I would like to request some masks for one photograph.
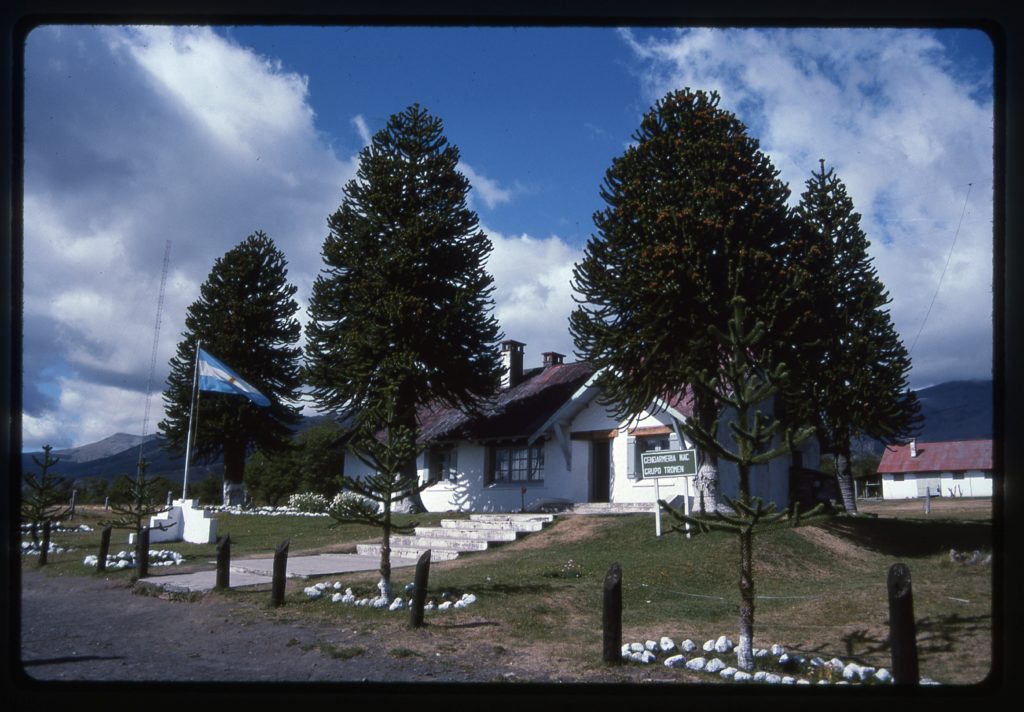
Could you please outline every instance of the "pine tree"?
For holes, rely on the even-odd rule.
[[[287,282],[287,265],[283,254],[265,233],[257,231],[216,261],[200,292],[200,298],[189,307],[186,317],[186,330],[170,363],[170,374],[164,395],[166,417],[159,425],[171,448],[180,452],[186,448],[197,345],[218,358],[271,400],[271,407],[258,407],[245,398],[235,395],[204,391],[199,398],[191,453],[202,461],[224,456],[224,491],[232,490],[234,499],[227,504],[241,504],[246,457],[257,448],[271,453],[287,446],[294,426],[299,420],[298,394],[301,350],[297,345],[301,327],[295,316],[299,308],[294,298],[297,288]]]
[[[701,449],[705,462],[715,466],[720,457],[736,462],[740,477],[739,505],[752,508],[749,484],[750,468],[785,453],[811,434],[806,426],[760,411],[789,385],[791,361],[799,357],[805,342],[813,341],[810,278],[800,256],[807,240],[787,204],[789,189],[737,117],[719,107],[719,94],[687,90],[668,93],[643,117],[632,146],[611,163],[601,191],[607,207],[594,216],[598,232],[588,242],[583,259],[574,270],[574,286],[582,298],[569,323],[580,356],[601,368],[602,400],[621,417],[635,417],[659,397],[689,389],[695,400],[694,417],[679,425]],[[741,547],[741,664],[750,667],[753,624],[752,530],[739,530]],[[719,418],[725,416],[738,448],[728,449],[717,440]],[[775,437],[785,439],[782,447],[769,447]]]
[[[657,397],[687,388],[689,369],[714,371],[719,361],[719,346],[705,334],[704,325],[714,324],[723,330],[731,316],[731,298],[741,295],[768,327],[768,338],[781,345],[798,324],[781,286],[794,281],[785,274],[788,243],[794,228],[786,202],[790,191],[738,118],[718,107],[719,94],[687,90],[668,93],[643,118],[632,145],[607,171],[600,195],[608,206],[594,215],[598,233],[587,244],[585,255],[574,271],[574,285],[583,303],[571,314],[570,327],[579,355],[606,370],[602,393],[620,418],[638,414]],[[722,406],[707,393],[695,393],[695,420],[709,428]],[[701,453],[713,479],[717,459],[714,452]],[[701,480],[710,475],[702,466]]]
[[[50,468],[59,463],[60,459],[52,456],[52,446],[47,444],[43,446],[43,458],[41,462],[34,454],[31,459],[39,466],[41,471],[38,477],[33,473],[23,473],[23,495],[21,499],[21,521],[30,525],[34,546],[39,544],[38,533],[39,527],[47,520],[58,521],[70,514],[71,509],[68,503],[69,485],[66,479],[52,472]]]
[[[115,484],[114,489],[115,494],[110,503],[110,511],[114,513],[115,517],[102,522],[103,526],[110,525],[115,528],[131,530],[137,537],[148,520],[153,516],[170,510],[164,497],[166,483],[160,479],[147,479],[146,474],[148,463],[142,458],[138,464],[137,472],[134,476],[123,474]]]
[[[822,159],[818,171],[808,180],[797,211],[808,230],[814,248],[808,251],[809,267],[818,277],[814,285],[817,303],[831,306],[819,312],[822,338],[813,358],[804,360],[805,371],[790,399],[792,409],[817,426],[823,451],[835,454],[837,479],[846,512],[856,514],[856,498],[850,466],[852,438],[865,435],[891,444],[912,434],[920,421],[919,405],[906,383],[911,362],[885,308],[891,301],[868,256],[869,241],[860,226],[860,218],[844,185]]]
[[[324,268],[315,282],[309,308],[310,323],[307,329],[307,378],[321,409],[354,417],[352,448],[374,461],[374,468],[383,473],[392,467],[398,454],[407,457],[408,443],[398,444],[398,432],[417,434],[416,412],[423,405],[436,404],[472,410],[497,387],[501,369],[497,346],[501,336],[493,312],[493,280],[484,267],[492,246],[466,202],[470,183],[457,169],[459,153],[444,137],[442,122],[414,104],[393,117],[361,153],[357,177],[345,186],[342,204],[328,220],[329,232],[323,247]],[[392,476],[406,481],[393,489],[416,496],[414,452]],[[395,442],[396,451],[382,457],[376,439],[384,434],[384,442]]]

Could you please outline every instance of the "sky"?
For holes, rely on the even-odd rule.
[[[417,102],[443,121],[446,138],[460,150],[460,170],[471,180],[470,202],[494,248],[487,267],[495,279],[495,315],[506,337],[526,343],[525,366],[539,365],[546,350],[575,356],[567,321],[574,303],[571,274],[594,230],[593,214],[604,207],[599,186],[612,160],[626,150],[642,117],[664,93],[686,87],[719,92],[722,106],[742,120],[790,187],[794,204],[821,158],[836,171],[861,215],[874,266],[892,298],[889,314],[912,358],[911,388],[992,376],[994,112],[992,44],[981,30],[962,28],[829,28],[128,26],[41,25],[25,41],[22,449],[77,447],[117,433],[154,433],[163,414],[161,394],[186,315],[217,258],[260,229],[285,253],[303,324],[330,213],[337,209],[358,166],[358,153],[394,114]],[[161,293],[165,254],[169,270]]]

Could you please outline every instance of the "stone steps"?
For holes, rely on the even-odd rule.
[[[553,514],[511,514],[497,513],[493,514],[472,514],[469,519],[442,519],[439,527],[417,527],[413,536],[401,535],[391,537],[391,556],[417,559],[426,550],[431,550],[431,561],[441,561],[455,559],[461,552],[482,551],[488,549],[492,542],[499,543],[515,541],[519,534],[541,531],[544,525],[553,521]],[[358,554],[380,556],[380,544],[361,544],[356,546]]]
[[[582,503],[574,504],[568,513],[575,514],[620,514],[653,513],[655,508],[655,503],[630,502],[625,503]]]

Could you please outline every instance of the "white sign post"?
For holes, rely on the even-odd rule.
[[[642,475],[644,479],[653,479],[655,484],[655,496],[656,536],[661,536],[660,499],[660,479],[670,477],[684,477],[684,512],[688,517],[690,513],[689,498],[690,491],[688,478],[696,475],[696,449],[672,451],[658,451],[641,454],[641,463]],[[690,537],[689,524],[685,524],[688,539]]]

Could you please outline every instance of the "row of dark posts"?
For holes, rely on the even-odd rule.
[[[428,549],[417,562],[414,584],[414,591],[410,606],[410,626],[415,627],[422,627],[424,618],[424,608],[429,574],[430,552]],[[272,573],[271,604],[275,607],[283,605],[285,589],[289,541],[285,540],[278,545],[275,551]],[[216,569],[215,588],[225,590],[230,587],[230,553],[231,545],[230,534],[216,539]],[[149,527],[142,527],[136,545],[137,578],[145,578],[148,572]],[[96,571],[105,571],[113,525],[108,525],[101,531],[101,542]],[[49,546],[50,523],[47,519],[43,528],[43,550],[40,557],[40,565],[46,565],[46,552]]]
[[[913,610],[911,578],[909,569],[905,564],[897,563],[890,567],[887,582],[889,605],[891,661],[894,684],[901,686],[917,686],[920,681],[916,640],[916,627]],[[622,572],[620,564],[616,562],[611,565],[604,581],[603,594],[603,662],[616,665],[622,661]]]

